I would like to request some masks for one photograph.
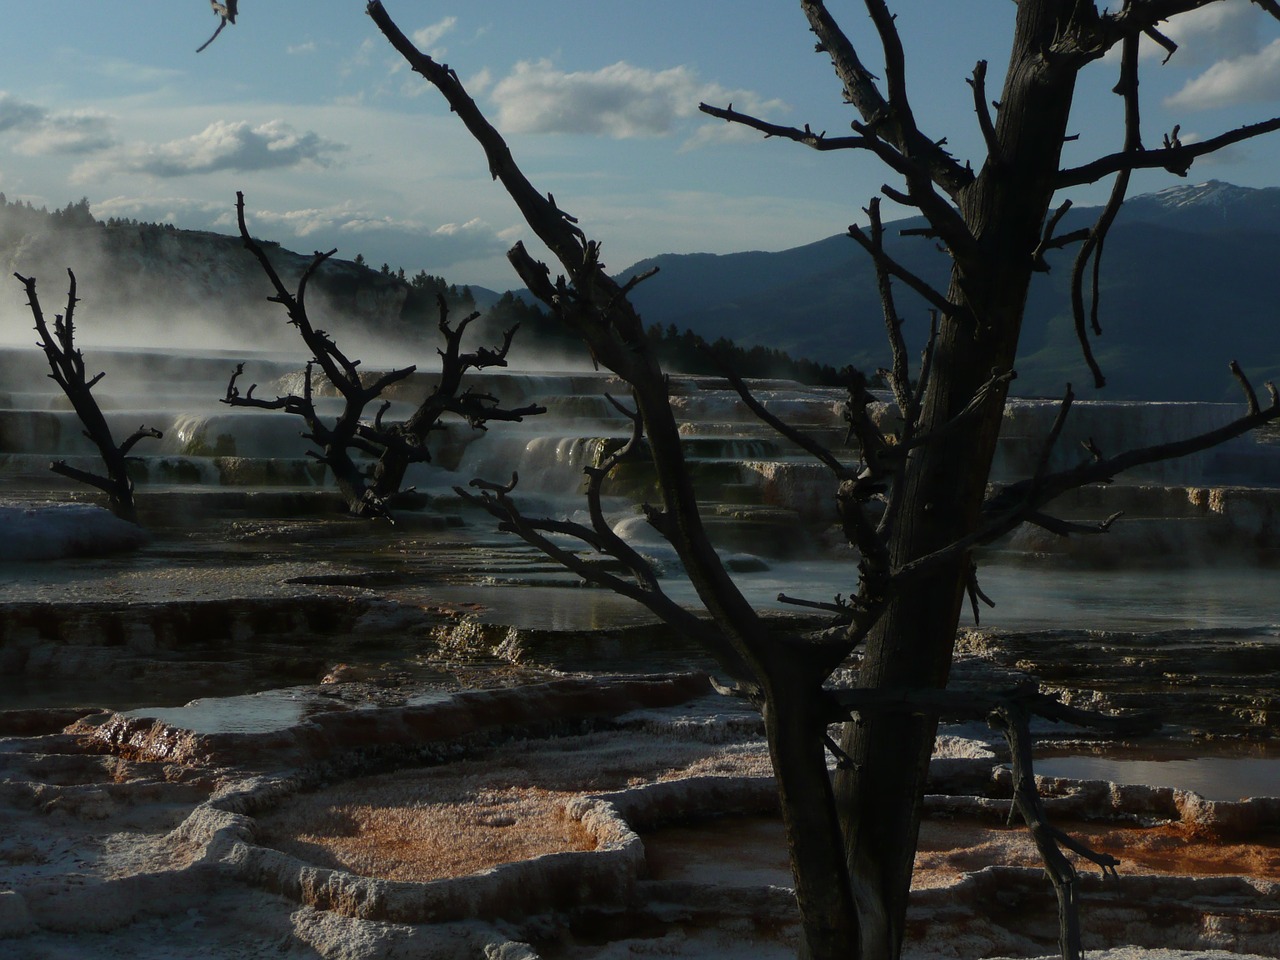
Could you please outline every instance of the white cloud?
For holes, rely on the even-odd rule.
[[[434,231],[435,235],[447,237],[460,236],[469,234],[484,233],[488,235],[493,235],[492,229],[481,218],[474,218],[462,224],[454,223],[449,223],[441,225]]]
[[[1275,40],[1259,51],[1217,62],[1203,73],[1189,81],[1180,91],[1165,100],[1165,106],[1194,110],[1228,106],[1248,102],[1268,101],[1280,99],[1280,40]]]
[[[339,75],[345,77],[369,66],[373,61],[375,52],[383,49],[371,37],[367,37],[361,41],[354,53],[343,61],[339,67]]]
[[[286,47],[286,53],[290,55],[308,54],[315,53],[318,49],[315,41],[308,41],[300,44],[292,45]]]
[[[162,86],[184,76],[184,71],[172,68],[151,66],[119,58],[86,54],[82,51],[59,51],[60,58],[74,57],[77,66],[112,81],[130,84],[138,87],[153,88]]]
[[[416,46],[435,56],[431,49],[448,33],[454,28],[457,22],[457,17],[449,16],[433,24],[413,32],[411,38]]]
[[[516,133],[570,133],[603,135],[618,139],[671,135],[679,122],[697,116],[699,101],[735,102],[747,110],[777,109],[781,106],[776,100],[767,103],[748,91],[729,91],[715,84],[701,81],[692,69],[682,66],[656,71],[622,62],[591,72],[561,72],[549,60],[523,61],[493,89],[492,98],[498,105],[497,126]]]
[[[218,121],[210,124],[199,134],[158,144],[134,144],[107,157],[79,167],[73,175],[77,182],[84,182],[106,169],[168,178],[225,171],[243,172],[294,167],[306,164],[326,166],[345,146],[324,139],[313,131],[299,132],[283,120],[271,120],[254,126],[245,121],[234,122]]]
[[[1251,4],[1214,3],[1177,16],[1158,26],[1162,33],[1179,45],[1173,62],[1184,66],[1198,66],[1257,52],[1260,45],[1260,13]],[[1163,59],[1168,51],[1144,36],[1141,49],[1143,56]]]

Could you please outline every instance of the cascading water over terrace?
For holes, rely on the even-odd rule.
[[[220,403],[233,362],[223,357],[106,356],[101,389],[114,430],[153,422],[166,432],[135,463],[138,504],[153,541],[122,557],[0,565],[22,573],[0,581],[0,698],[77,719],[69,704],[94,703],[118,709],[81,719],[78,736],[126,739],[168,764],[204,751],[223,763],[294,762],[349,740],[367,752],[419,711],[437,711],[432,730],[481,712],[488,700],[457,688],[492,685],[504,705],[510,683],[596,671],[706,670],[702,656],[624,597],[591,589],[473,513],[452,491],[477,476],[500,482],[519,471],[516,496],[529,511],[574,518],[582,508],[582,469],[626,437],[630,424],[603,396],[618,389],[606,376],[486,372],[478,388],[512,403],[538,402],[548,414],[479,431],[459,420],[432,435],[432,462],[413,466],[407,481],[428,495],[428,508],[401,512],[396,527],[342,516],[332,479],[308,452],[297,418],[274,412],[230,410]],[[1270,608],[1264,570],[1253,568],[1219,576],[1134,570],[1099,584],[1093,568],[1073,570],[1075,545],[1029,543],[1015,538],[982,559],[983,583],[1000,605],[982,620],[1004,633],[964,637],[957,676],[994,664],[1001,677],[1016,675],[1046,649],[1061,671],[1034,666],[1068,692],[1106,673],[1105,705],[1131,705],[1156,696],[1196,734],[1210,723],[1247,739],[1269,736],[1276,722],[1254,702],[1276,684],[1257,665],[1275,662],[1275,632],[1257,624]],[[854,564],[837,534],[829,473],[760,425],[722,380],[674,377],[671,382],[687,457],[717,546],[752,603],[777,611],[780,590],[823,599],[848,591]],[[1097,489],[1072,507],[1089,517],[1123,506],[1152,541],[1124,540],[1140,559],[1165,560],[1173,530],[1204,543],[1227,534],[1265,551],[1278,544],[1274,490],[1264,487],[1277,448],[1248,439],[1140,482]],[[46,470],[51,455],[93,459],[70,415],[36,367],[0,400],[0,492],[21,502],[89,496]],[[635,714],[617,752],[634,754],[636,730],[652,728],[667,764],[674,742],[702,744],[693,782],[706,785],[735,765],[766,767],[736,740],[755,736],[754,715],[733,715],[718,701],[707,718],[684,706],[673,719]],[[303,796],[283,791],[245,862],[279,864],[296,855],[298,872],[331,869],[349,841],[368,846],[381,830],[403,847],[398,814],[379,805],[351,820],[372,825],[363,835],[326,836],[319,846],[285,828]],[[653,561],[673,599],[693,603],[674,553],[636,506],[656,496],[647,464],[626,462],[607,484],[604,506],[615,531]],[[1224,414],[1213,405],[1141,406],[1083,404],[1077,431],[1109,445],[1192,433]],[[772,381],[752,385],[768,408],[839,449],[845,433],[840,392]],[[1144,787],[1118,793],[1171,815],[1227,824],[1269,814],[1271,801],[1214,804]],[[1047,401],[1014,403],[1000,454],[1013,476],[1034,455],[1058,405]],[[680,781],[621,791],[611,801],[645,831],[644,797],[668,811]],[[302,368],[265,359],[246,365],[263,396],[286,392]],[[525,814],[481,791],[466,800],[488,817],[483,829],[509,832]],[[408,415],[433,378],[422,373],[397,386],[387,418]],[[671,878],[659,851],[688,849],[677,831],[644,835],[655,851],[647,876]],[[78,803],[114,829],[108,792],[88,783]],[[990,754],[941,761],[999,782]],[[709,869],[741,876],[741,843],[716,853]],[[335,792],[357,806],[364,781],[339,772]],[[750,827],[751,844],[778,844],[776,824],[767,819]],[[525,710],[545,721],[544,693],[533,692]],[[320,387],[317,408],[334,417],[340,405]],[[1063,781],[1054,802],[1076,803],[1074,781]],[[137,388],[116,375],[115,357],[139,376]],[[409,813],[415,823],[436,816],[438,804]],[[386,851],[374,851],[363,869],[382,870]],[[952,804],[990,805],[989,798],[946,798]],[[1222,796],[1238,797],[1247,786],[1225,783]],[[375,882],[352,874],[333,887]],[[1090,652],[1074,663],[1060,645]],[[1219,766],[1255,770],[1274,760]],[[1204,688],[1206,657],[1218,666]],[[762,883],[786,882],[780,866]],[[768,783],[738,787],[755,797]],[[323,897],[303,909],[332,910]],[[1045,563],[1053,549],[1069,566]],[[41,923],[52,915],[32,899]],[[1158,685],[1142,663],[1157,663]]]

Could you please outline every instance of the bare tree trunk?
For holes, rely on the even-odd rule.
[[[762,713],[791,857],[798,904],[804,932],[803,955],[813,960],[832,960],[856,955],[851,948],[859,941],[859,918],[849,898],[848,872],[844,860],[841,827],[836,812],[823,735],[827,720],[810,684],[785,676],[776,676],[768,681]]]
[[[995,133],[1001,156],[992,159],[962,197],[960,213],[976,243],[977,255],[955,266],[947,299],[963,308],[940,328],[921,427],[927,433],[952,422],[992,376],[1012,369],[1036,249],[1051,202],[1074,89],[1074,70],[1053,71],[1051,62],[1038,53],[1048,47],[1059,19],[1069,17],[1073,3],[1020,5],[1014,47]],[[900,956],[927,770],[936,728],[936,717],[867,715],[845,725],[841,745],[855,765],[837,776],[837,794],[855,900],[862,918],[864,957],[870,960]],[[976,413],[942,439],[913,450],[903,485],[900,519],[888,542],[893,564],[898,567],[961,539],[977,527],[1003,413],[1004,385]],[[947,683],[958,621],[970,569],[968,557],[962,556],[900,589],[869,636],[860,685],[873,688],[944,687]]]

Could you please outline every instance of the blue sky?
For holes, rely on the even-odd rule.
[[[0,47],[0,188],[9,198],[58,207],[87,195],[98,217],[123,216],[233,233],[234,192],[245,190],[255,233],[298,250],[337,247],[340,254],[501,289],[517,285],[502,252],[527,234],[513,205],[486,174],[479,152],[430,86],[405,68],[365,16],[363,0],[240,0],[240,20],[199,56],[194,52],[218,24],[205,0],[60,0],[7,5]],[[386,0],[388,10],[421,47],[451,65],[506,136],[529,177],[603,242],[606,263],[617,271],[653,253],[787,248],[844,231],[889,175],[865,153],[817,153],[701,117],[697,101],[728,103],[781,123],[844,134],[851,118],[825,57],[816,55],[799,4],[689,0],[432,3]],[[1246,0],[1222,0],[1169,26],[1184,46],[1167,66],[1151,51],[1143,80],[1145,141],[1153,146],[1177,122],[1186,141],[1280,112],[1280,28]],[[978,163],[980,140],[966,79],[979,57],[991,61],[991,96],[997,95],[1015,7],[1010,0],[899,0],[897,10],[920,127]],[[1090,70],[1075,101],[1081,140],[1069,148],[1070,163],[1119,148],[1115,64],[1103,61]],[[1280,138],[1244,144],[1192,169],[1191,181],[1217,178],[1255,187],[1280,184]],[[861,2],[832,0],[828,5],[871,63],[876,42]],[[1175,182],[1167,173],[1134,178],[1139,192]],[[1100,203],[1106,186],[1074,193],[1077,203]]]

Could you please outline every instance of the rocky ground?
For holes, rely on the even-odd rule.
[[[696,654],[653,625],[607,608],[600,627],[507,628],[500,604],[544,603],[554,590],[501,589],[484,612],[477,572],[532,582],[547,575],[534,559],[493,555],[439,535],[410,531],[380,558],[345,554],[324,523],[241,524],[215,542],[173,540],[131,559],[46,566],[38,582],[0,581],[0,960],[254,960],[271,957],[379,960],[394,958],[778,957],[795,955],[795,907],[758,716],[739,702],[712,694]],[[1082,877],[1086,945],[1105,960],[1193,960],[1280,956],[1280,800],[1212,801],[1182,790],[1047,778],[1041,784],[1054,823],[1122,860],[1118,878]],[[1040,753],[1199,754],[1265,746],[1277,733],[1280,650],[1273,629],[1181,630],[974,631],[961,639],[956,684],[1007,685],[1037,674],[1068,702],[1106,709],[1158,707],[1170,721],[1158,739],[1114,745],[1054,726],[1037,729]],[[1010,785],[1002,750],[985,728],[959,727],[940,737],[910,919],[911,959],[1041,957],[1055,952],[1053,896],[1023,832],[1007,825]],[[471,579],[456,590],[442,572],[466,566]]]
[[[299,711],[255,731],[227,730],[208,711],[193,718],[207,733],[142,714],[44,708],[0,713],[0,957],[14,960],[307,957],[342,958],[462,957],[783,956],[794,950],[794,906],[758,718],[748,708],[712,694],[702,675],[522,678],[537,681],[448,694],[438,684],[366,671],[363,677],[292,689]],[[1089,945],[1193,950],[1196,957],[1280,954],[1280,910],[1276,910],[1280,800],[1214,804],[1183,791],[1044,780],[1048,808],[1056,823],[1123,860],[1118,879],[1084,878],[1085,923]],[[1038,956],[1052,953],[1055,927],[1051,893],[1024,833],[1007,825],[1009,774],[980,730],[958,729],[941,738],[911,917],[912,957]]]

